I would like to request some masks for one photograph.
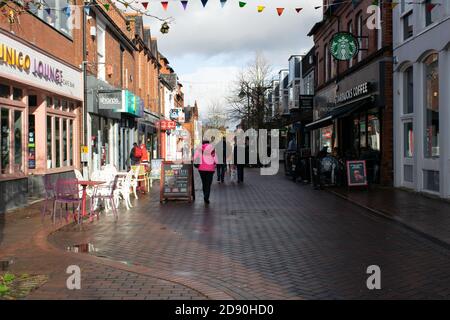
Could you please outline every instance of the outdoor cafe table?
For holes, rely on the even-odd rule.
[[[86,190],[88,186],[97,186],[105,183],[105,181],[98,181],[82,180],[78,180],[78,184],[82,186],[83,190],[82,191],[82,217],[85,217],[87,213],[86,210],[86,202],[87,194]]]

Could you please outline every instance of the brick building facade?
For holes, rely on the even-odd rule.
[[[324,1],[323,19],[315,25],[308,34],[314,38],[315,64],[314,122],[308,125],[313,137],[313,152],[317,152],[325,146],[343,160],[366,160],[367,164],[369,182],[391,185],[393,180],[393,167],[392,116],[393,112],[392,93],[392,6],[390,1],[379,1],[380,6],[375,6],[371,0],[363,0],[354,2]],[[333,57],[330,48],[333,36],[339,32],[346,32],[352,34],[360,49],[353,59],[345,61],[339,61]]]

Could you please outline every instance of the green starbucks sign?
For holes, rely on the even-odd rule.
[[[332,55],[336,60],[345,61],[351,60],[359,51],[359,44],[355,36],[348,32],[339,32],[334,35],[331,41],[330,50]]]

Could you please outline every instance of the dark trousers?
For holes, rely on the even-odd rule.
[[[217,167],[217,181],[221,181],[223,183],[224,181],[226,169],[226,164],[218,164]]]
[[[204,197],[207,200],[209,200],[211,186],[212,184],[214,173],[213,171],[199,171],[201,178]]]
[[[237,174],[238,182],[243,182],[244,180],[244,165],[238,164],[237,167]]]

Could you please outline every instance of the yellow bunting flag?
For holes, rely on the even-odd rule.
[[[261,6],[261,5],[257,7],[257,10],[260,14],[265,8],[265,6]]]

